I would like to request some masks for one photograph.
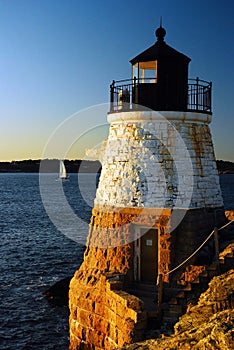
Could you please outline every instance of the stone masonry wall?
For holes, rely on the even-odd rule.
[[[70,286],[69,298],[70,316],[70,350],[81,349],[110,350],[141,338],[146,327],[147,317],[143,310],[143,304],[139,299],[120,290],[133,280],[133,243],[126,241],[131,234],[131,223],[158,227],[160,231],[160,238],[163,247],[159,262],[160,266],[164,271],[168,270],[170,262],[170,236],[166,230],[171,210],[144,210],[137,208],[124,208],[109,208],[98,206],[93,209],[89,235],[83,263],[72,279]]]
[[[145,329],[147,320],[146,313],[142,311],[142,302],[136,297],[130,295],[118,289],[121,288],[121,283],[116,280],[108,281],[107,277],[99,273],[91,276],[87,275],[87,271],[79,270],[72,279],[71,284],[71,289],[69,301],[70,311],[70,349],[99,350],[110,350],[130,343],[134,341],[142,339],[142,333]]]
[[[112,271],[120,273],[128,274],[128,279],[132,280],[133,272],[133,243],[138,237],[135,236],[136,226],[148,228],[155,227],[159,229],[160,251],[158,258],[158,262],[159,266],[158,271],[165,274],[169,269],[170,264],[171,246],[170,223],[171,213],[171,209],[129,208],[114,208],[98,206],[93,208],[89,235],[87,241],[88,245],[84,257],[84,262],[88,267],[93,269],[97,268],[101,271]]]
[[[201,114],[199,119],[195,113],[191,115],[183,114],[183,120],[177,120],[176,112],[174,112],[174,119],[169,121],[164,118],[155,118],[148,112],[138,112],[130,113],[126,112],[108,116],[111,124],[105,153],[102,162],[102,171],[98,189],[96,195],[95,204],[109,205],[120,207],[189,208],[218,207],[223,205],[210,130],[208,124],[210,120]]]

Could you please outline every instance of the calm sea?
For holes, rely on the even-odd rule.
[[[35,174],[0,174],[0,189],[1,193],[0,206],[0,231],[1,237],[0,250],[0,300],[1,304],[0,321],[0,349],[9,350],[51,350],[68,350],[68,307],[52,307],[43,296],[42,292],[57,281],[65,277],[72,275],[82,262],[84,247],[81,243],[85,240],[83,231],[80,243],[71,240],[60,232],[50,220],[43,206],[39,189],[39,176]],[[80,174],[79,184],[83,184],[81,193],[77,184],[77,175],[73,174],[64,185],[64,191],[68,201],[75,213],[82,213],[82,222],[89,222],[95,191],[93,184],[96,176],[92,174]],[[220,181],[226,209],[234,209],[234,175],[220,175]],[[49,179],[54,182],[54,175],[49,175]]]

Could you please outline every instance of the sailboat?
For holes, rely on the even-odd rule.
[[[61,159],[59,165],[60,165],[59,172],[59,177],[58,179],[64,180],[68,180],[69,178],[69,176],[67,176],[66,169],[64,163],[63,159],[62,161]]]

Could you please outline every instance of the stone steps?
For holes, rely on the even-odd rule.
[[[125,290],[128,292],[128,293],[136,296],[140,298],[142,297],[151,298],[151,299],[153,298],[157,300],[158,291],[157,290],[157,286],[153,284],[135,283],[134,283]]]
[[[177,322],[179,318],[186,310],[188,302],[190,296],[194,295],[197,291],[201,292],[204,288],[204,292],[208,288],[208,284],[213,277],[218,275],[221,273],[225,272],[234,267],[234,244],[232,250],[224,255],[220,254],[219,263],[215,262],[210,265],[204,270],[201,273],[194,281],[187,283],[185,287],[169,301],[168,306],[163,312],[163,320],[166,322]]]
[[[144,308],[147,313],[147,318],[152,318],[156,317],[157,311],[157,303],[158,297],[157,286],[153,284],[141,283],[133,282],[126,290],[126,292],[139,298],[144,302]]]
[[[150,298],[154,298],[157,302],[158,294],[158,288],[156,285],[136,283],[134,283],[126,289],[126,292],[130,294],[134,295],[140,298],[143,297]],[[163,299],[166,301],[170,300],[172,296],[176,294],[181,295],[183,294],[178,294],[182,292],[181,288],[174,288],[170,287],[170,288],[165,287],[163,291]]]
[[[186,310],[188,303],[192,301],[208,288],[208,284],[213,277],[230,269],[230,268],[234,268],[234,244],[233,246],[233,250],[226,252],[225,255],[220,254],[219,263],[214,262],[205,268],[193,281],[189,282],[183,287],[181,285],[176,288],[171,288],[164,287],[163,292],[162,315],[162,321],[168,324],[173,325],[177,322],[179,318]],[[144,310],[147,314],[148,320],[157,318],[158,298],[158,287],[154,284],[150,284],[137,282],[133,282],[126,290],[127,293],[134,295],[141,299],[144,303]]]
[[[137,282],[133,282],[130,286],[131,289],[134,289],[139,291],[141,290],[145,290],[151,292],[155,291],[156,289],[157,291],[157,287],[156,284],[152,283],[147,283]]]

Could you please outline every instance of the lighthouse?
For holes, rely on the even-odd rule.
[[[102,161],[102,169],[94,203],[83,264],[73,277],[70,288],[70,349],[114,349],[140,339],[145,329],[151,307],[144,304],[144,299],[134,293],[134,288],[154,288],[160,275],[162,282],[170,287],[176,285],[186,266],[183,264],[203,242],[214,227],[221,225],[225,221],[222,199],[211,134],[209,126],[212,120],[212,83],[197,78],[193,79],[188,78],[190,58],[167,44],[165,40],[166,31],[161,25],[156,31],[156,42],[150,47],[130,60],[133,75],[130,79],[112,82],[110,86],[110,108],[107,118],[110,125],[109,132]],[[194,262],[196,257],[189,259],[190,264]],[[152,305],[155,297],[152,293]]]

